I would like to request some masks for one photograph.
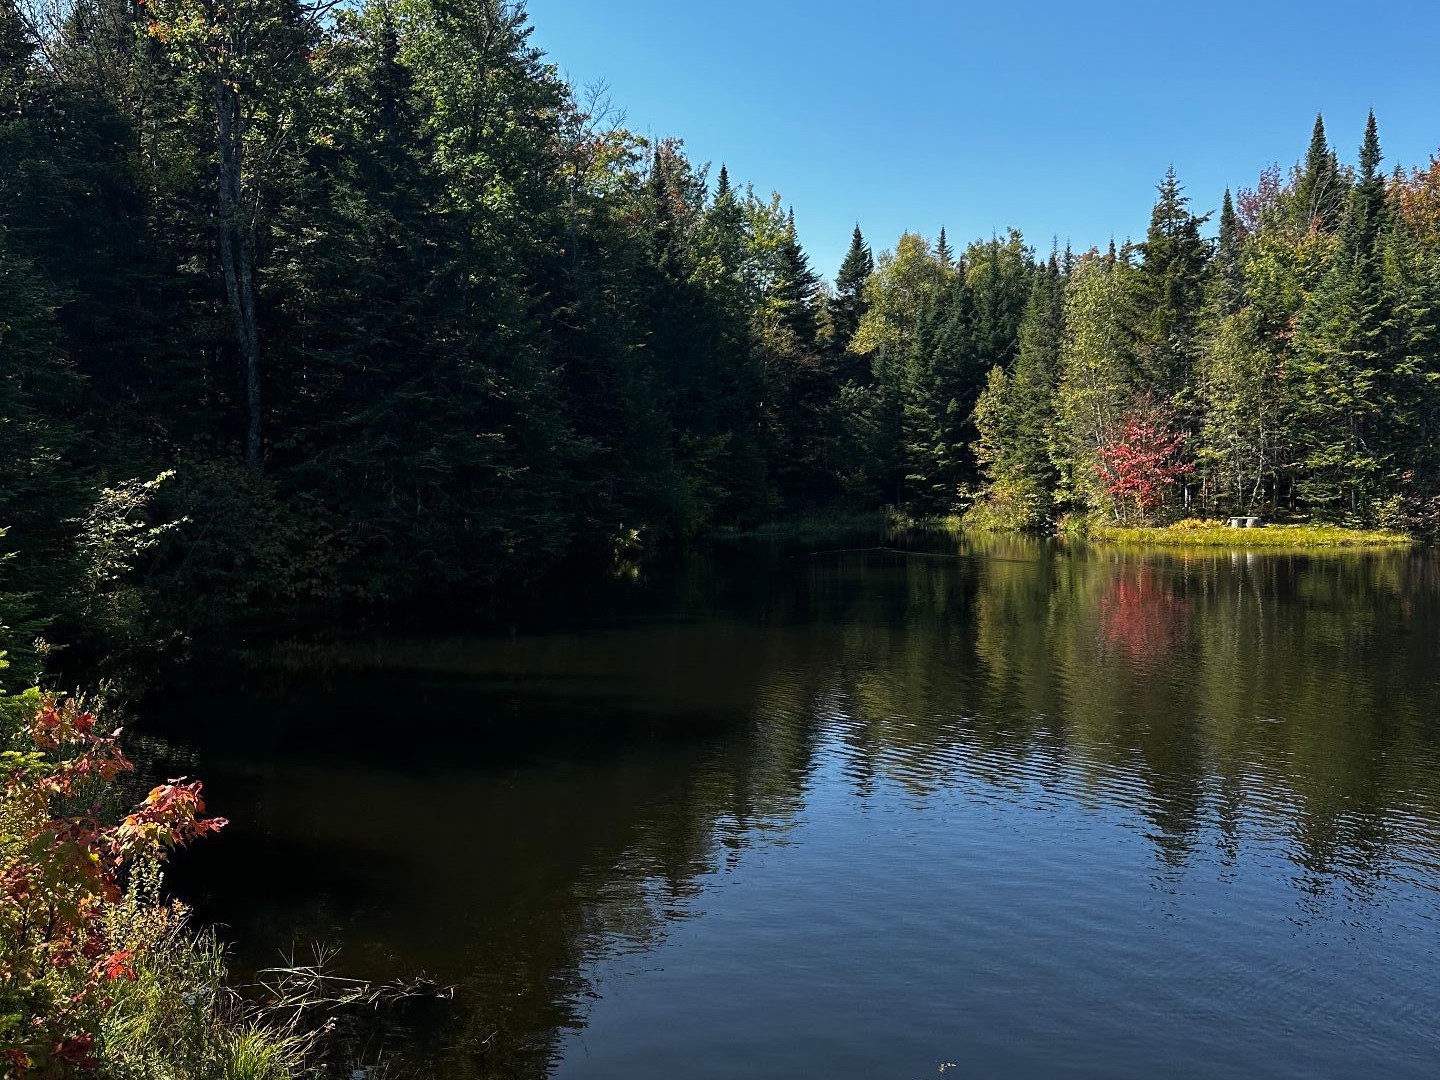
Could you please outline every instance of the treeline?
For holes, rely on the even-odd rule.
[[[1440,169],[1385,175],[1372,123],[1357,168],[1341,166],[1319,127],[1304,164],[1225,201],[1215,241],[1168,176],[1145,241],[1104,253],[1036,255],[1016,232],[954,250],[909,234],[876,262],[859,229],[831,288],[810,267],[785,204],[688,160],[679,141],[640,138],[597,95],[575,92],[529,42],[524,8],[501,0],[25,0],[0,3],[0,499],[11,591],[39,592],[73,619],[130,629],[147,617],[179,628],[257,606],[317,599],[383,598],[525,580],[569,557],[608,561],[707,530],[831,505],[892,505],[1021,527],[1048,527],[1068,513],[1139,518],[1258,509],[1395,524],[1423,512],[1439,466],[1431,448],[1440,339]]]
[[[1440,472],[1435,440],[1440,403],[1440,163],[1385,175],[1374,116],[1370,116],[1356,168],[1340,164],[1318,118],[1306,158],[1286,175],[1269,168],[1254,188],[1224,195],[1214,238],[1206,236],[1210,215],[1194,213],[1172,169],[1160,185],[1145,240],[1077,256],[1066,250],[1036,263],[1017,234],[973,245],[955,261],[942,233],[936,245],[909,234],[879,264],[862,293],[868,308],[847,348],[870,359],[868,414],[882,437],[866,462],[894,501],[937,514],[967,509],[970,522],[1016,528],[1052,528],[1069,516],[1145,523],[1187,515],[1272,514],[1432,531]]]
[[[749,523],[841,494],[825,447],[834,382],[823,298],[785,207],[689,162],[678,141],[649,141],[627,130],[601,99],[573,92],[530,44],[523,9],[499,0],[380,0],[355,6],[275,0],[38,0],[0,5],[0,509],[10,586],[121,629],[161,601],[166,625],[185,625],[262,604],[319,598],[383,598],[525,580],[568,556],[609,560],[723,523]]]
[[[1145,242],[1049,264],[1036,278],[1014,362],[992,370],[973,413],[985,486],[977,517],[1034,527],[1075,511],[1143,522],[1183,514],[1296,514],[1344,524],[1375,524],[1433,534],[1440,467],[1435,441],[1440,404],[1440,165],[1385,174],[1374,115],[1370,114],[1355,168],[1340,164],[1318,117],[1305,159],[1286,175],[1272,167],[1254,188],[1224,195],[1214,240],[1201,236],[1208,217],[1192,213],[1172,171],[1162,182]]]

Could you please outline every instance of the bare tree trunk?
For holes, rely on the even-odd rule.
[[[260,345],[254,293],[252,252],[244,220],[242,196],[243,142],[244,136],[240,94],[227,63],[222,59],[216,75],[215,98],[219,158],[218,177],[219,243],[228,302],[244,369],[247,418],[245,445],[245,460],[248,467],[257,471],[261,465],[262,431],[261,418]]]

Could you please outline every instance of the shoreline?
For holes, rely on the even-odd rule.
[[[1243,549],[1396,549],[1414,547],[1418,542],[1407,534],[1389,530],[1360,529],[1340,526],[1301,524],[1281,524],[1242,529],[1218,522],[1164,526],[1096,526],[1086,531],[1085,538],[1095,543],[1126,544],[1171,547],[1197,547]]]

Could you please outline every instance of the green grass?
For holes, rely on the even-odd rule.
[[[1368,530],[1329,525],[1304,524],[1270,525],[1254,529],[1233,529],[1226,522],[1192,520],[1161,527],[1130,527],[1092,526],[1088,531],[1088,538],[1098,542],[1124,544],[1181,547],[1206,547],[1236,549],[1345,549],[1406,547],[1415,543],[1411,537],[1403,533],[1387,530]]]

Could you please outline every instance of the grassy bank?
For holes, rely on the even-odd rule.
[[[1209,521],[1184,521],[1174,525],[1158,527],[1129,527],[1093,526],[1087,532],[1087,538],[1097,542],[1138,545],[1240,549],[1352,549],[1409,547],[1415,542],[1409,535],[1389,530],[1368,530],[1329,525],[1303,524],[1271,525],[1253,529],[1236,529],[1223,522]]]

